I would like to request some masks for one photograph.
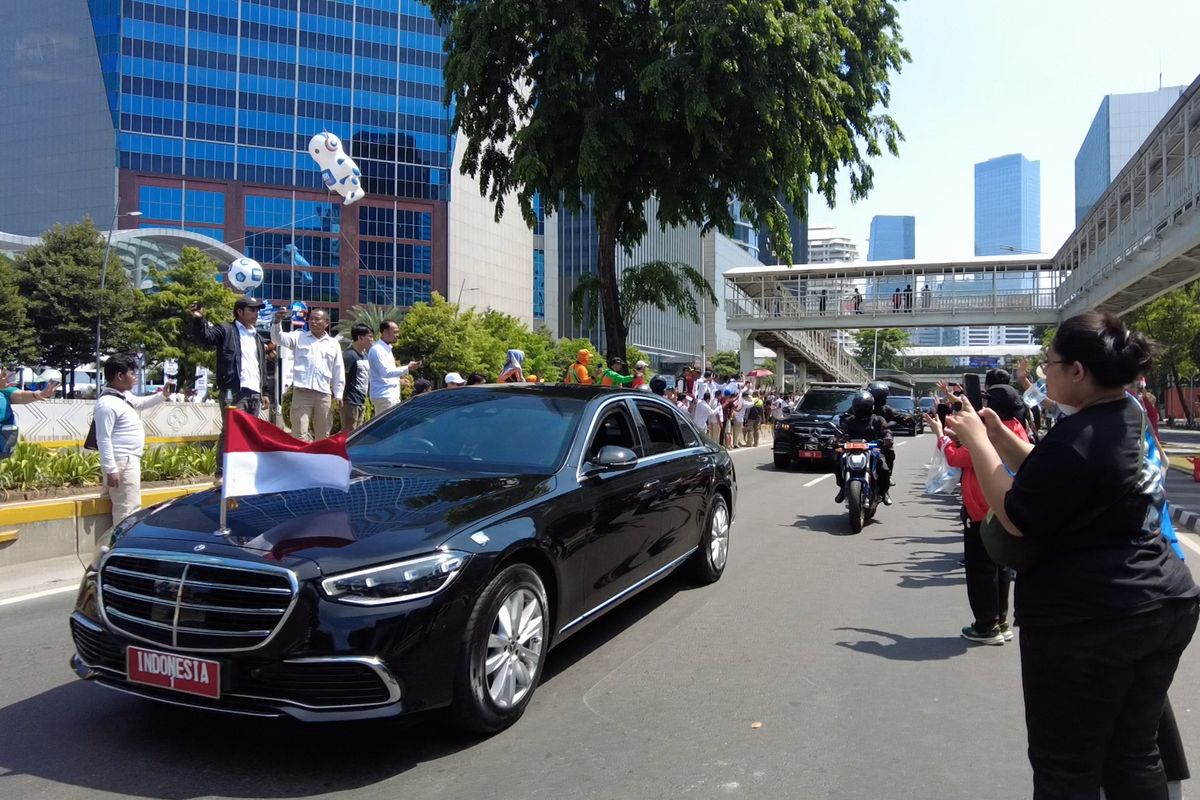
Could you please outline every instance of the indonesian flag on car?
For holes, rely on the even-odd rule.
[[[224,497],[232,497],[274,493],[311,488],[325,487],[349,491],[350,463],[345,444],[346,433],[313,442],[300,441],[273,425],[238,409],[228,408],[226,424],[226,447],[222,490]]]

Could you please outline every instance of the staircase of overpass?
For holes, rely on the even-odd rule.
[[[800,358],[817,365],[814,349],[823,350],[831,336],[803,337],[801,333],[858,328],[1053,324],[1090,308],[1124,314],[1200,276],[1200,76],[1175,103],[1073,233],[1053,256],[1019,254],[933,262],[908,261],[864,262],[797,266],[761,266],[732,269],[725,272],[724,305],[729,329],[771,347],[770,340],[794,349]],[[845,360],[833,359],[833,370]]]

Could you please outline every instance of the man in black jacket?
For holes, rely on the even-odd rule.
[[[204,319],[204,311],[197,302],[191,305],[192,335],[196,342],[215,349],[217,358],[216,377],[218,401],[222,408],[234,407],[258,417],[260,412],[267,368],[264,344],[255,327],[259,310],[264,307],[260,300],[250,297],[241,297],[234,304],[235,322],[216,325]],[[218,476],[220,473],[225,439],[224,410],[222,410],[222,424],[218,444]]]

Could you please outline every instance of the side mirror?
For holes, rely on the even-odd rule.
[[[623,447],[609,445],[603,447],[594,459],[590,460],[590,465],[593,469],[589,470],[590,473],[595,474],[603,472],[620,471],[630,469],[636,466],[638,460],[636,455],[633,451]]]

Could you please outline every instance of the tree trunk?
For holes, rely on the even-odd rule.
[[[1173,382],[1185,416],[1189,427],[1192,425],[1193,421],[1192,411],[1183,389],[1177,367],[1172,367],[1171,372],[1171,377]]]
[[[616,210],[603,212],[599,219],[599,239],[598,272],[601,306],[605,330],[606,362],[615,356],[625,359],[627,330],[622,319],[615,266],[616,240]]]

